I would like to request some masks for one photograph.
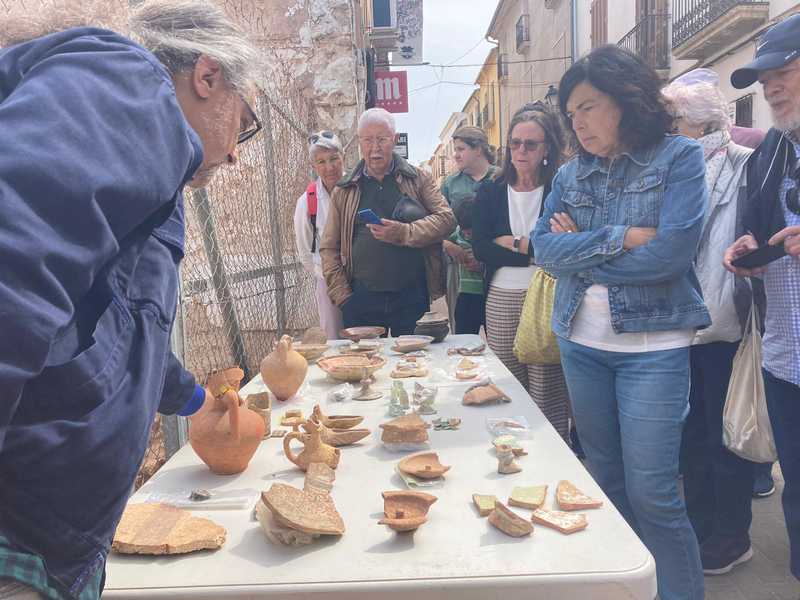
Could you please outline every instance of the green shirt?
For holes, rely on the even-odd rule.
[[[475,196],[478,188],[485,181],[491,180],[497,171],[497,167],[491,165],[484,177],[477,181],[467,174],[462,171],[448,177],[442,186],[441,192],[450,205],[453,210],[466,198]]]
[[[32,588],[49,600],[73,600],[73,597],[62,592],[54,585],[50,581],[41,557],[15,549],[6,538],[0,535],[0,578],[9,578]],[[91,579],[77,598],[79,600],[97,600],[100,596],[100,588],[104,569],[100,568],[96,570]]]
[[[396,292],[416,285],[425,280],[425,263],[421,249],[392,244],[376,240],[365,224],[355,221],[352,247],[353,279],[359,282],[372,292]],[[358,210],[371,209],[381,218],[391,219],[395,207],[402,194],[393,173],[388,173],[381,182],[365,174],[359,180],[360,194]]]
[[[459,294],[463,293],[470,294],[478,294],[483,295],[484,290],[482,273],[469,270],[466,266],[459,264]],[[464,249],[471,250],[472,246],[471,242],[465,239],[462,234],[460,226],[449,238],[451,242],[455,243]]]

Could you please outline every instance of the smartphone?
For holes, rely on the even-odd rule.
[[[381,225],[382,221],[374,211],[370,209],[365,209],[357,212],[357,215],[359,222],[369,224]]]
[[[764,266],[786,255],[783,243],[775,246],[765,245],[730,262],[734,267],[738,267],[750,269]]]

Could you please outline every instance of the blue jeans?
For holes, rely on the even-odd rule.
[[[769,414],[781,469],[785,483],[782,498],[785,519],[789,537],[791,558],[790,565],[791,573],[800,580],[800,435],[800,387],[775,377],[764,369],[764,385]]]
[[[576,424],[590,472],[620,512],[645,543],[656,560],[659,593],[662,600],[703,600],[704,583],[697,541],[678,490],[678,468],[682,431],[689,407],[689,348],[643,353],[625,353],[597,350],[559,338],[560,351]]]

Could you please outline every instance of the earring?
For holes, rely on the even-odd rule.
[[[545,157],[542,162],[543,167],[548,165],[548,161],[546,157]]]

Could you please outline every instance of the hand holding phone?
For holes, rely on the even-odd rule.
[[[370,209],[365,209],[357,212],[357,217],[359,222],[367,224],[382,225],[382,221],[374,211]]]
[[[752,269],[765,266],[770,263],[786,255],[783,244],[774,246],[766,245],[741,256],[731,261],[731,263],[734,267]]]

